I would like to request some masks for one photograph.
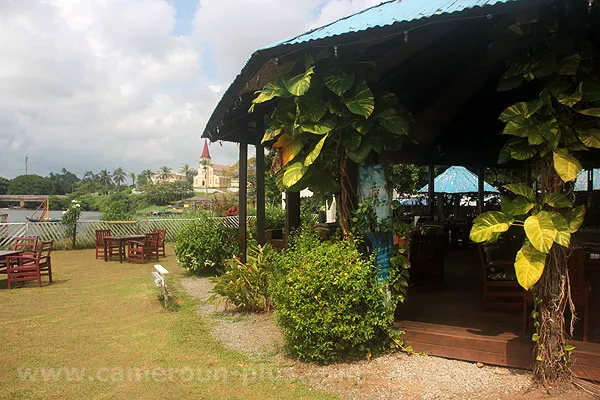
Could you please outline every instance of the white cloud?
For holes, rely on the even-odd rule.
[[[120,165],[129,172],[168,165],[175,169],[185,163],[196,166],[202,147],[201,133],[217,101],[253,51],[260,47],[303,32],[317,24],[325,23],[372,4],[370,0],[201,0],[193,24],[193,33],[189,36],[172,36],[176,13],[170,2],[163,0],[119,0],[104,1],[50,0],[49,1],[0,1],[0,47],[4,51],[0,68],[0,176],[13,177],[24,172],[24,157],[30,157],[30,172],[44,175],[64,167],[80,175],[86,170],[114,169]],[[231,164],[237,160],[237,146],[227,144],[210,147],[214,162]]]

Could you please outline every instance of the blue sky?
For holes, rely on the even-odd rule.
[[[4,150],[0,161],[0,176],[11,178],[24,173],[24,158],[29,156],[29,172],[44,176],[65,167],[80,176],[86,171],[113,170],[118,167],[137,173],[146,168],[156,170],[165,164],[176,171],[185,163],[197,168],[203,142],[200,136],[211,113],[223,92],[256,49],[298,34],[378,3],[374,0],[113,0],[106,1],[32,0],[0,2],[0,46],[3,50],[3,61],[0,66],[0,147]],[[211,144],[213,162],[231,165],[237,161],[237,149],[234,144]]]

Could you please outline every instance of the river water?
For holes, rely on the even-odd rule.
[[[34,210],[22,209],[4,209],[0,208],[0,214],[8,214],[8,222],[26,222],[26,218],[33,214]],[[83,211],[81,214],[80,220],[99,220],[102,214],[101,212]],[[60,219],[64,211],[50,211],[50,218],[55,218]]]

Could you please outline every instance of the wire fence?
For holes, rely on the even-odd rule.
[[[118,236],[125,235],[142,234],[156,229],[165,229],[167,233],[166,240],[171,242],[175,241],[177,235],[184,226],[200,219],[196,218],[188,219],[166,218],[134,221],[79,221],[77,224],[75,248],[95,248],[95,230],[110,229],[112,234]],[[0,223],[0,249],[10,249],[16,237],[37,236],[41,240],[54,240],[55,248],[62,249],[72,247],[72,237],[66,237],[66,226],[61,222],[32,222],[28,221],[15,223]],[[239,228],[239,219],[237,215],[228,217],[214,217],[209,220],[214,222],[228,227]],[[255,216],[248,216],[247,222],[253,220]]]

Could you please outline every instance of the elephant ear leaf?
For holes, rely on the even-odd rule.
[[[307,166],[304,166],[302,162],[295,162],[286,167],[283,176],[282,183],[284,187],[289,188],[295,184],[303,177],[307,170]]]
[[[553,154],[554,167],[557,173],[564,182],[575,180],[582,169],[581,163],[565,149],[557,149]]]
[[[544,270],[547,254],[544,253],[537,250],[530,244],[526,242],[518,252],[516,256],[515,264],[514,264],[517,280],[524,289],[528,290],[539,281]]]
[[[252,105],[249,112],[253,112],[255,105],[271,100],[276,97],[289,97],[290,95],[286,87],[286,83],[284,77],[279,77],[273,81],[266,84],[262,90],[255,92],[259,95],[252,100]]]
[[[579,229],[582,224],[584,220],[586,210],[585,209],[585,205],[581,205],[569,210],[568,210],[563,214],[568,224],[569,229],[571,233],[575,233]]]
[[[301,74],[299,74],[287,79],[285,83],[288,91],[291,95],[297,96],[301,96],[305,94],[308,90],[310,88],[312,75],[314,74],[314,66],[309,66],[305,72]]]
[[[544,253],[548,253],[556,237],[557,232],[550,212],[542,211],[536,215],[532,215],[527,218],[524,223],[524,230],[532,246],[537,250]]]
[[[341,98],[348,90],[350,90],[354,84],[355,80],[355,73],[343,71],[339,69],[334,71],[334,73],[325,77],[324,80],[325,86],[332,92]]]
[[[365,119],[371,116],[374,110],[375,105],[373,93],[364,80],[361,80],[356,86],[353,91],[346,95],[343,100],[344,103],[350,112],[357,115],[363,116]]]
[[[304,167],[308,167],[314,163],[314,162],[320,154],[321,151],[328,136],[328,134],[325,134],[317,144],[313,150],[308,154],[304,162]]]
[[[479,215],[473,222],[473,225],[470,234],[470,239],[477,243],[485,242],[493,238],[496,233],[501,233],[507,231],[511,225],[513,220],[511,216],[505,213],[497,211],[490,211]]]

